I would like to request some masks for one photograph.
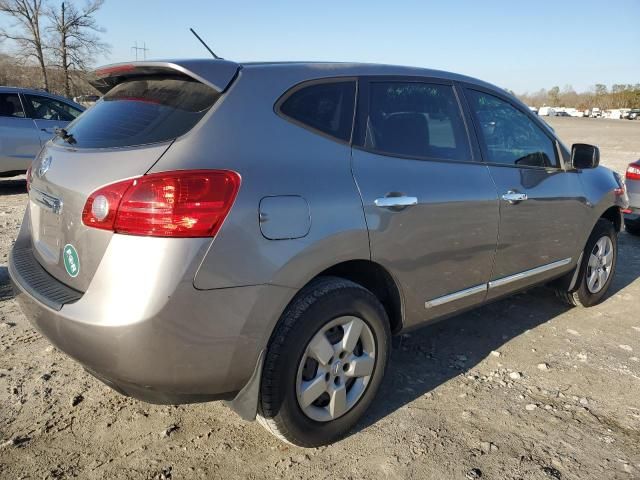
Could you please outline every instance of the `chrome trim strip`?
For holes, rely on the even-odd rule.
[[[429,301],[425,302],[425,308],[429,309],[449,302],[464,298],[468,296],[473,295],[479,293],[487,292],[488,284],[483,284],[476,286],[470,288],[439,297]]]
[[[488,287],[489,289],[498,287],[533,276],[570,264],[572,257],[554,262],[512,275],[495,280],[489,282]]]
[[[33,201],[37,203],[43,208],[55,214],[59,215],[62,211],[63,202],[59,199],[43,192],[35,188],[31,187],[30,189],[29,196]]]

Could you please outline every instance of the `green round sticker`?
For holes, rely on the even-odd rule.
[[[75,277],[79,274],[80,268],[80,264],[78,254],[75,248],[70,244],[66,244],[63,250],[63,255],[64,265],[67,272],[71,277]]]

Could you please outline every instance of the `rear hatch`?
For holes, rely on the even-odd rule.
[[[83,223],[82,212],[91,193],[106,185],[144,175],[165,152],[176,138],[186,134],[203,118],[233,80],[239,67],[231,62],[216,60],[197,60],[182,62],[142,62],[110,66],[97,71],[93,84],[105,95],[96,105],[90,108],[45,146],[34,163],[30,176],[29,205],[33,250],[37,260],[50,274],[65,284],[80,291],[87,289],[113,235],[111,231],[88,227]],[[132,266],[122,265],[125,270]]]

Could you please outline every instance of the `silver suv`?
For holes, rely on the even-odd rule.
[[[569,150],[527,107],[501,89],[475,79],[440,71],[379,65],[324,63],[235,63],[218,59],[118,64],[98,70],[95,85],[105,96],[41,151],[29,174],[29,205],[8,265],[21,307],[36,328],[98,378],[124,394],[155,403],[179,403],[226,399],[244,419],[258,419],[273,435],[306,448],[331,442],[348,433],[371,403],[381,383],[389,357],[391,336],[538,284],[550,282],[568,303],[589,306],[602,300],[616,270],[617,237],[628,200],[620,177],[599,165],[598,148],[580,144]]]

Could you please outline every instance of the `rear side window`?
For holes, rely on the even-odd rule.
[[[509,103],[495,96],[474,90],[467,90],[471,107],[481,131],[481,137],[485,147],[488,162],[516,166],[553,167],[558,167],[558,163],[554,143],[532,119]]]
[[[369,88],[369,113],[366,125],[365,148],[393,155],[445,159],[463,161],[470,161],[471,157],[466,130],[457,99],[451,86],[416,82],[372,82]]]
[[[171,140],[188,132],[206,113],[219,97],[219,93],[209,87],[192,79],[167,77],[145,77],[128,80],[115,86],[100,100],[67,128],[68,133],[73,136],[74,146],[82,148],[106,148],[135,146],[156,143]],[[55,139],[60,143],[63,139]]]
[[[25,97],[27,104],[27,109],[31,108],[31,117],[35,119],[60,121],[69,122],[73,120],[80,115],[82,111],[64,102],[47,97],[27,94]]]
[[[12,94],[0,93],[0,117],[15,117],[24,118],[25,116],[20,100],[17,94]]]
[[[307,127],[314,129],[343,141],[349,141],[351,136],[355,99],[355,81],[341,81],[343,82],[317,83],[294,90],[280,105],[279,110],[283,115]]]

